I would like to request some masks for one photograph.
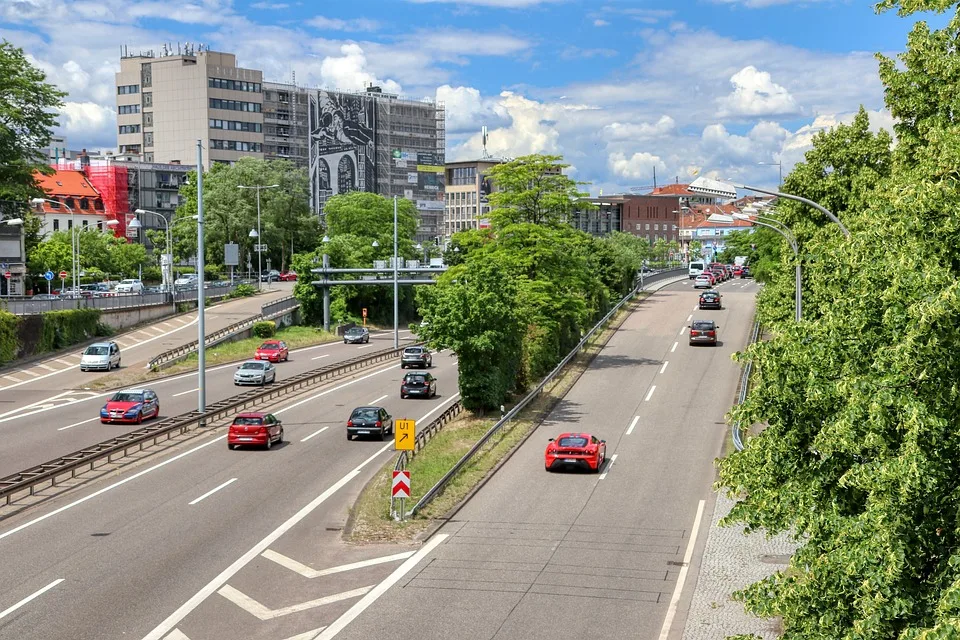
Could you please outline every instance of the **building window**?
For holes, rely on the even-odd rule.
[[[132,114],[136,114],[140,112],[140,104],[135,104],[133,105],[123,105],[119,106],[118,111],[120,115]]]
[[[119,126],[119,134],[132,134],[139,133],[141,129],[141,125],[137,124],[138,125],[123,125]]]
[[[53,221],[53,231],[56,232],[60,230],[60,221],[58,218],[54,218]]]
[[[262,152],[262,146],[260,143],[228,140],[222,140],[210,139],[211,149],[252,152]]]
[[[65,206],[68,210],[72,210],[75,206],[75,202],[73,198],[71,197],[67,197],[64,201]]]
[[[650,230],[650,225],[651,224],[647,223],[645,225],[645,230],[648,231]],[[649,234],[647,234],[647,238],[649,239]]]
[[[48,203],[51,209],[58,210],[60,209],[61,205],[60,201],[59,200],[54,198]]]
[[[85,198],[80,198],[78,206],[79,209],[83,210],[87,210],[88,208],[88,200]]]
[[[87,228],[89,225],[89,221],[87,220],[82,220],[82,226],[83,228]]]
[[[640,231],[641,229],[641,223],[636,223],[635,228],[636,231]]]
[[[261,112],[261,103],[246,102],[233,100],[228,100],[216,98],[209,98],[209,104],[210,108],[238,111],[253,112],[257,113]]]
[[[143,127],[153,127],[153,112],[145,112],[143,115]]]
[[[659,231],[659,224],[654,224],[654,229],[655,231]]]
[[[118,96],[119,95],[135,94],[139,93],[139,85],[121,85],[117,87]]]
[[[94,210],[99,211],[103,211],[103,203],[101,199],[98,198],[94,200]]]
[[[217,129],[261,133],[262,131],[262,127],[261,123],[223,120],[219,119],[210,119],[209,124],[210,128]]]
[[[243,81],[210,77],[208,80],[208,87],[211,88],[260,93],[262,92],[262,85],[258,83]],[[289,100],[281,100],[283,103]]]
[[[152,107],[152,92],[148,92],[143,94],[143,105],[145,108]]]
[[[152,147],[154,143],[153,134],[152,130],[151,132],[145,132],[144,137],[144,148]]]
[[[67,220],[67,228],[68,230],[72,230],[73,226],[73,222],[72,218]]]

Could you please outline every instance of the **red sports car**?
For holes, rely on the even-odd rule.
[[[606,457],[606,441],[585,433],[563,433],[555,439],[551,438],[545,453],[545,470],[550,471],[560,468],[581,468],[595,473],[600,471]]]
[[[287,271],[280,274],[279,279],[281,281],[296,281],[298,276],[297,272],[290,270],[292,271]]]
[[[254,359],[263,361],[276,362],[285,361],[289,359],[289,351],[285,342],[278,340],[267,340],[258,347],[255,353]]]
[[[159,417],[159,401],[156,393],[149,389],[129,389],[116,392],[113,396],[100,411],[100,419],[102,423],[141,423],[144,418]]]

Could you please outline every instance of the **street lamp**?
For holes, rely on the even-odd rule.
[[[781,186],[783,181],[782,176],[782,162],[758,162],[757,165],[768,166],[778,166],[779,170],[779,180],[778,185]]]
[[[257,225],[256,236],[252,229],[249,237],[255,237],[258,239],[255,247],[258,257],[258,290],[262,290],[262,252],[263,246],[259,239],[261,235],[261,218],[260,193],[262,189],[278,188],[279,184],[271,185],[254,185],[252,186],[238,185],[239,189],[256,189],[257,211]],[[268,289],[270,283],[268,277]]]
[[[10,218],[12,219],[2,220],[2,224],[13,226],[18,226],[23,224],[24,220],[21,218]]]
[[[162,276],[165,288],[171,293],[171,302],[174,313],[176,312],[175,291],[174,293],[173,276],[172,231],[169,221],[160,213],[154,211],[142,209],[136,209],[135,214],[139,216],[142,215],[151,214],[155,216],[163,222],[165,228],[167,241],[166,246],[166,252],[161,260]],[[133,218],[128,225],[129,228],[138,229],[142,227],[142,224],[138,218]],[[162,264],[165,260],[166,265]]]
[[[36,197],[31,200],[31,204],[40,205],[46,202],[64,206],[71,214],[70,220],[71,242],[71,268],[74,294],[79,292],[78,281],[79,261],[75,219],[75,211],[69,206],[57,200],[39,197]]]

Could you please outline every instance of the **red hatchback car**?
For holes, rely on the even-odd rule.
[[[229,428],[227,438],[228,450],[240,445],[247,445],[262,446],[269,450],[273,444],[283,443],[283,429],[281,421],[271,414],[259,412],[238,413]]]
[[[298,276],[297,272],[290,270],[292,271],[287,271],[280,274],[279,279],[281,281],[296,281]]]
[[[545,470],[550,471],[560,468],[581,468],[595,473],[599,472],[606,458],[606,441],[586,433],[563,433],[555,439],[551,438],[545,452]]]
[[[259,360],[273,362],[287,361],[289,358],[289,349],[284,341],[276,340],[267,340],[258,347],[254,356],[254,360]]]

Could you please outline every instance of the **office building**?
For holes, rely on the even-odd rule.
[[[418,242],[429,242],[443,233],[444,194],[445,114],[443,106],[434,102],[405,99],[383,93],[379,87],[369,87],[366,91],[357,93],[322,90],[310,92],[308,113],[310,144],[309,156],[312,202],[322,219],[324,205],[331,196],[352,191],[374,192],[390,198],[395,196],[413,201],[421,218],[416,237]]]
[[[263,130],[264,138],[263,155],[268,160],[283,159],[291,161],[299,167],[307,168],[309,163],[308,154],[309,145],[308,130],[308,91],[293,84],[266,82],[263,85]]]
[[[460,231],[469,229],[486,228],[490,226],[488,216],[490,209],[488,195],[497,189],[489,175],[490,169],[506,160],[491,157],[475,160],[448,162],[445,167],[445,205],[443,227],[443,236],[447,238]]]
[[[176,49],[165,45],[158,56],[152,50],[130,55],[125,49],[121,59],[121,70],[116,74],[118,141],[119,155],[134,155],[148,163],[170,163],[195,164],[197,152],[196,144],[199,139],[204,147],[204,165],[207,169],[213,162],[233,162],[244,156],[263,158],[264,135],[262,71],[237,67],[235,55],[211,51],[201,46],[188,45]]]

